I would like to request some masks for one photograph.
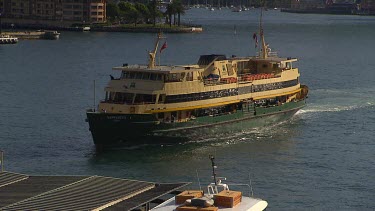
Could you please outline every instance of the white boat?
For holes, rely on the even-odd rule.
[[[90,31],[92,29],[90,27],[86,26],[87,27],[83,27],[82,30],[85,31]]]
[[[0,34],[0,44],[14,44],[18,42],[18,38],[14,37],[13,37],[9,35]]]
[[[228,184],[223,183],[221,182],[227,179],[223,177],[216,177],[215,169],[217,168],[214,162],[214,157],[210,156],[212,164],[213,170],[213,176],[214,182],[207,186],[207,193],[203,195],[203,191],[199,190],[190,190],[184,191],[178,195],[151,209],[151,211],[188,211],[192,210],[223,211],[261,211],[265,209],[268,205],[267,201],[249,196],[244,196],[240,191],[234,191],[230,190]],[[191,198],[186,200],[185,198]]]

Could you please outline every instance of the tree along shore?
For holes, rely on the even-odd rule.
[[[84,28],[89,28],[89,31],[112,32],[155,32],[178,33],[188,33],[203,32],[203,27],[196,25],[189,25],[181,24],[180,26],[176,26],[172,25],[172,27],[168,24],[164,24],[158,23],[154,25],[152,24],[137,24],[136,26],[133,24],[118,24],[114,25],[104,24],[82,24],[62,23],[59,21],[50,21],[43,23],[39,21],[19,19],[11,19],[7,18],[2,21],[3,29],[7,29],[9,31],[17,31],[40,30],[68,31],[84,31]]]

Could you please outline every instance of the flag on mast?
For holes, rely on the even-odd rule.
[[[165,42],[160,49],[160,54],[162,51],[163,50],[167,48],[167,41],[165,41]]]
[[[253,35],[253,38],[255,42],[255,48],[257,48],[258,44],[257,32],[256,34],[256,31]]]

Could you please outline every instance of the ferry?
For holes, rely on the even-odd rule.
[[[242,129],[257,127],[278,123],[289,119],[300,109],[305,106],[308,93],[308,87],[300,83],[300,71],[293,65],[298,59],[289,57],[285,58],[279,56],[269,48],[265,41],[262,24],[260,24],[259,34],[261,41],[257,55],[247,57],[227,56],[218,54],[206,55],[201,55],[197,63],[192,65],[177,65],[169,66],[156,64],[155,59],[163,35],[158,34],[153,51],[149,51],[149,61],[147,65],[130,65],[126,64],[112,69],[119,72],[117,77],[112,76],[105,90],[105,97],[95,109],[88,109],[86,113],[89,126],[95,146],[99,149],[125,146],[180,143],[187,140],[196,139],[192,134],[203,135],[210,132],[209,128],[238,126]]]

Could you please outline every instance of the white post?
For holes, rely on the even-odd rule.
[[[3,159],[4,158],[3,153],[4,155],[3,151],[0,151],[0,158],[1,172],[5,171],[4,170],[4,166]]]
[[[96,82],[94,79],[93,87],[94,85],[93,89],[94,87],[94,99],[93,110],[95,113],[96,108],[95,110],[96,106]]]

